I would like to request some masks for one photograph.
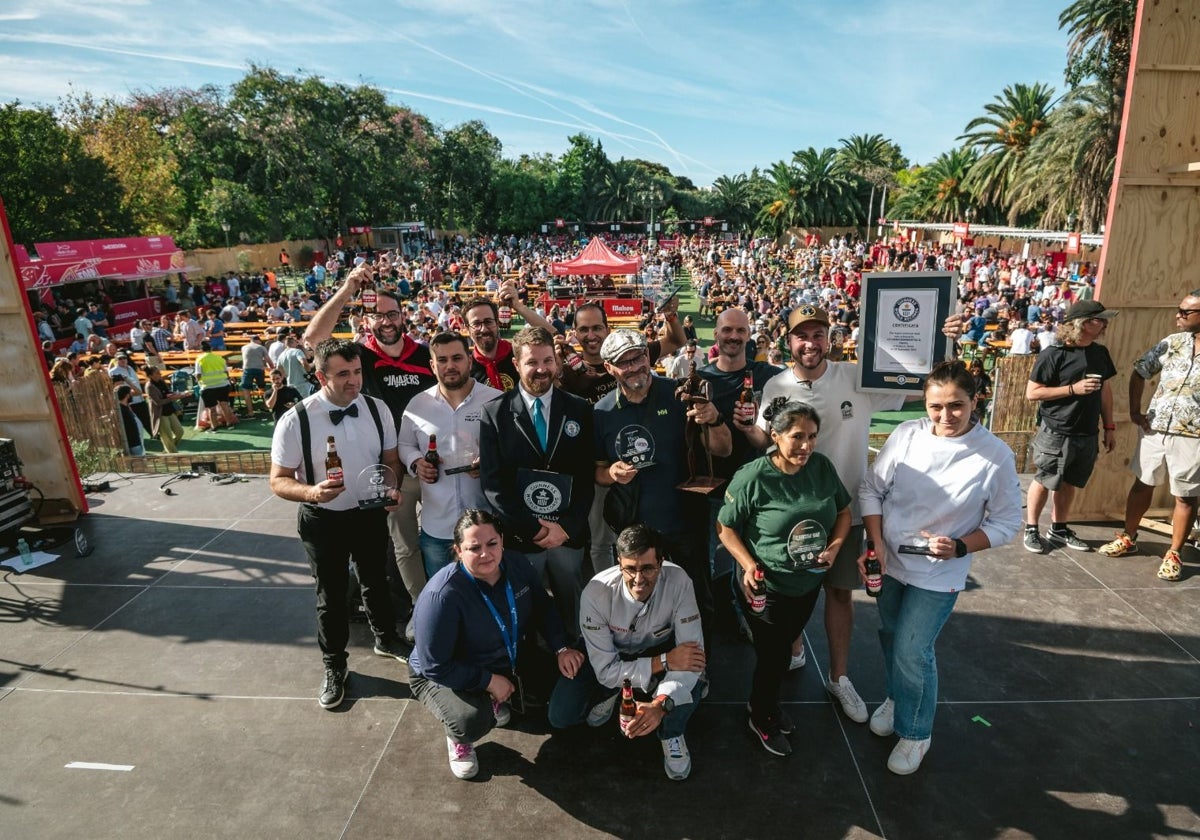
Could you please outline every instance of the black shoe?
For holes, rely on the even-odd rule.
[[[344,669],[338,669],[326,667],[325,676],[319,697],[319,705],[324,709],[334,709],[343,702],[345,684],[348,672]]]
[[[385,637],[377,640],[374,646],[374,653],[380,656],[393,658],[403,663],[407,664],[411,652],[411,648],[399,640],[399,637]]]
[[[791,755],[792,749],[789,742],[782,732],[777,719],[768,718],[766,722],[761,726],[755,722],[752,716],[748,716],[748,723],[751,730],[758,738],[764,749],[775,755],[782,756]]]

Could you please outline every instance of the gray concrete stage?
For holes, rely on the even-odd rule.
[[[294,531],[294,506],[273,498],[261,477],[232,487],[180,481],[172,498],[157,491],[161,477],[137,477],[98,497],[82,525],[97,544],[92,557],[63,559],[25,575],[4,574],[0,600],[0,838],[500,838],[653,837],[1131,838],[1200,837],[1200,557],[1189,548],[1184,581],[1170,585],[1155,578],[1163,538],[1144,534],[1141,558],[1111,559],[1061,550],[1035,557],[1014,546],[984,554],[938,645],[942,692],[931,752],[916,776],[897,778],[884,768],[892,743],[845,719],[825,698],[820,676],[828,654],[820,620],[809,625],[809,665],[786,682],[789,710],[799,725],[790,759],[769,756],[751,737],[744,718],[752,651],[727,630],[717,634],[711,695],[696,713],[689,734],[695,772],[684,784],[666,780],[657,743],[620,741],[616,726],[549,737],[542,713],[490,735],[478,749],[483,771],[474,782],[451,777],[440,729],[408,692],[404,665],[371,655],[366,625],[353,626],[349,699],[336,713],[321,711],[315,700],[322,673],[316,646],[311,582]],[[860,592],[851,676],[872,709],[884,693],[875,608]],[[1110,535],[1109,525],[1078,529],[1096,543]],[[133,767],[128,770],[67,768],[73,761]]]

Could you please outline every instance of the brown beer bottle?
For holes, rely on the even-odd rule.
[[[631,681],[627,678],[622,683],[619,717],[620,728],[623,733],[627,733],[629,725],[633,722],[637,712]]]
[[[767,591],[765,583],[765,574],[761,565],[756,565],[753,574],[754,583],[751,589],[752,595],[749,603],[750,611],[757,615],[764,612],[766,608],[767,596]]]
[[[430,434],[427,450],[423,457],[425,461],[433,466],[435,470],[435,476],[432,482],[436,482],[440,476],[439,471],[441,463],[441,459],[437,449],[437,443],[436,434]]]
[[[744,375],[743,382],[743,388],[738,399],[739,404],[754,404],[753,383],[752,374],[748,372]]]
[[[375,274],[368,268],[365,279],[361,281],[361,289],[360,300],[364,313],[372,313],[376,312],[378,295],[375,286]]]
[[[872,597],[878,597],[882,588],[882,578],[881,565],[878,559],[873,541],[867,540],[867,558],[865,562],[866,580],[866,590],[868,595]]]
[[[341,459],[337,452],[335,440],[333,436],[328,436],[327,441],[327,454],[325,462],[326,479],[339,485],[344,483],[344,476]]]

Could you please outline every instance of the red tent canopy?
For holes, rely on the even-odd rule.
[[[604,275],[635,274],[640,270],[642,261],[640,256],[630,259],[625,259],[613,251],[598,237],[593,237],[578,256],[570,260],[552,263],[552,274],[556,276],[571,275]]]

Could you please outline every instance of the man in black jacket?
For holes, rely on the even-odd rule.
[[[592,409],[586,401],[553,386],[559,370],[552,333],[540,327],[527,327],[513,338],[513,357],[519,377],[518,386],[485,406],[480,427],[481,481],[487,500],[504,525],[508,546],[524,553],[539,573],[548,572],[549,585],[569,637],[578,638],[578,607],[583,585],[583,550],[589,538],[588,517],[592,501],[594,463]]]

